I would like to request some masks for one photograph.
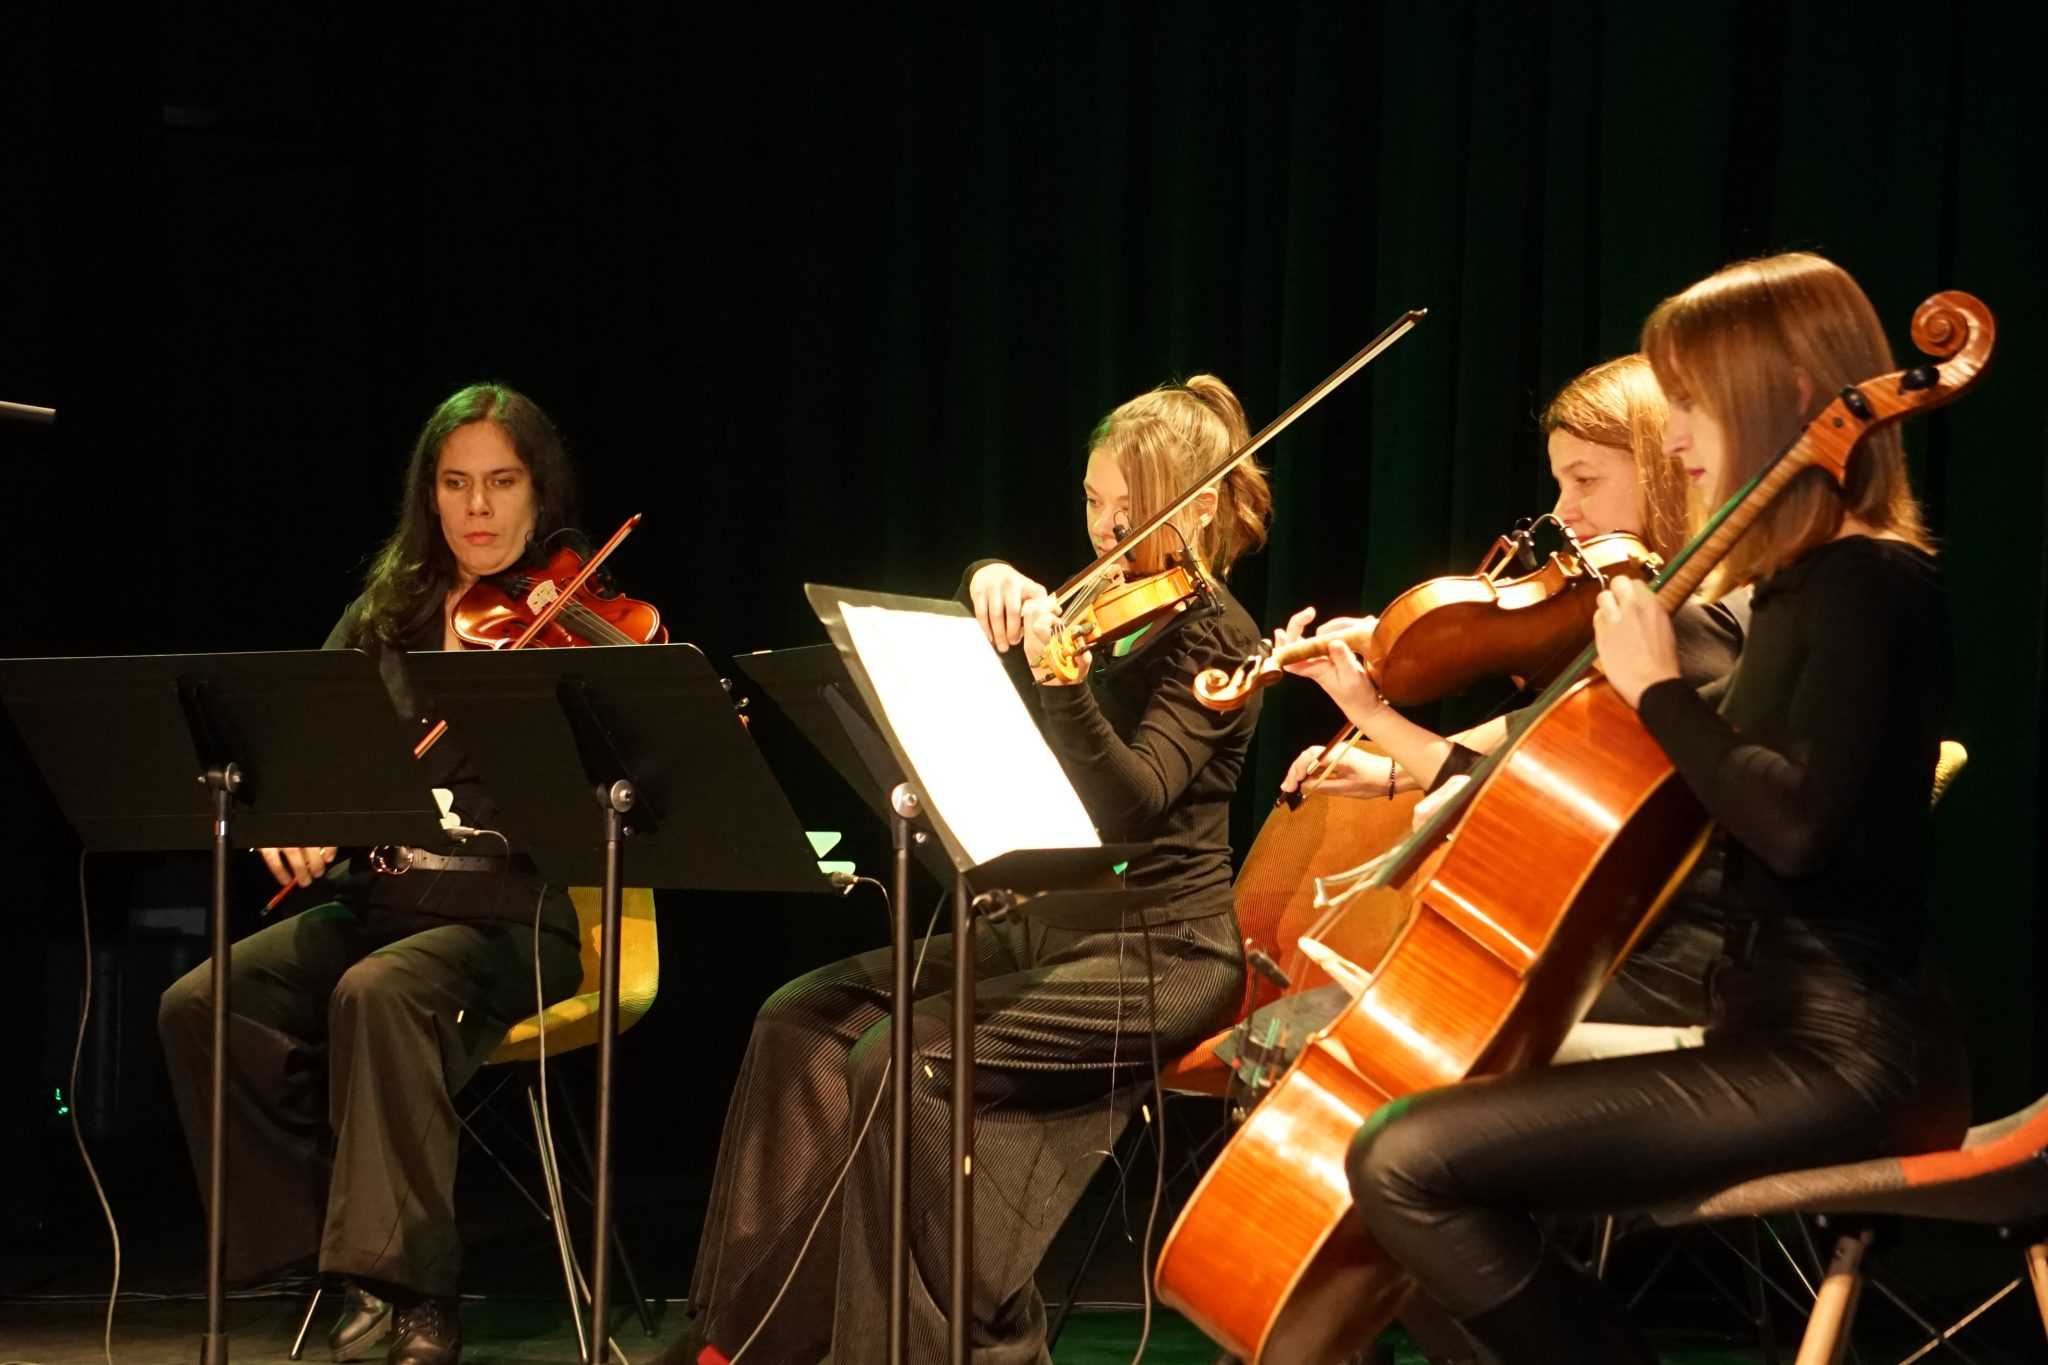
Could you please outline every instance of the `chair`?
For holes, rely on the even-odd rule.
[[[486,1066],[539,1061],[543,1034],[549,1059],[597,1043],[602,940],[601,893],[597,888],[575,887],[568,891],[577,916],[583,971],[578,991],[514,1025],[486,1061]],[[645,887],[622,890],[619,977],[619,1034],[627,1031],[651,1009],[659,985],[659,955],[653,893]],[[536,1084],[528,1083],[528,1110],[549,1204],[543,1208],[468,1121],[476,1111],[460,1119],[466,1132],[501,1168],[553,1229],[562,1266],[566,1291],[580,1344],[586,1344],[582,1308],[588,1299],[587,1287],[579,1285],[567,1223],[563,1180],[547,1137]],[[652,1337],[657,1330],[615,1222],[613,1232],[614,1246],[645,1332]],[[288,1356],[297,1362],[323,1293],[315,1288]],[[587,1171],[590,1161],[588,1146],[571,1104],[566,1110]]]
[[[1844,1358],[1866,1274],[1861,1263],[1874,1238],[1871,1216],[1898,1216],[1974,1224],[2023,1235],[2023,1272],[1945,1330],[1940,1328],[1920,1354],[1933,1349],[2028,1279],[2048,1338],[2048,1095],[2015,1113],[1971,1129],[1956,1150],[1782,1173],[1742,1182],[1684,1203],[1647,1211],[1651,1221],[1666,1227],[1740,1217],[1759,1218],[1777,1214],[1823,1215],[1844,1224],[1810,1313],[1795,1365],[1833,1365]]]
[[[1277,963],[1287,963],[1296,941],[1321,913],[1315,908],[1311,869],[1343,868],[1393,844],[1407,832],[1419,792],[1384,801],[1309,795],[1294,809],[1275,809],[1249,850],[1233,887],[1234,905],[1245,953],[1262,952]],[[1234,1072],[1217,1051],[1260,1002],[1259,974],[1248,970],[1244,993],[1231,1023],[1178,1057],[1163,1061],[1159,1078],[1162,1094],[1218,1098],[1226,1097]],[[1165,1115],[1150,1116],[1143,1127],[1135,1129],[1119,1159],[1118,1191],[1100,1218],[1048,1329],[1048,1349],[1056,1344],[1070,1313],[1078,1287],[1110,1222],[1129,1165],[1155,1122],[1161,1130],[1154,1138],[1163,1142]],[[1289,995],[1327,978],[1304,966],[1302,979],[1289,982]],[[1206,1149],[1196,1148],[1182,1165],[1198,1162]],[[1384,926],[1389,944],[1399,925]],[[1361,743],[1362,752],[1379,752]]]

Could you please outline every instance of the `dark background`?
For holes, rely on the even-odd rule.
[[[1962,688],[1952,728],[1973,759],[1942,811],[1941,941],[1971,1018],[1981,1118],[2016,1107],[2048,1080],[2048,1013],[2036,1002],[2043,688],[2044,364],[2037,74],[2043,24],[1941,5],[1023,5],[983,15],[510,5],[379,13],[186,3],[121,19],[88,7],[12,13],[0,52],[0,398],[59,406],[58,428],[0,427],[14,565],[0,655],[227,650],[317,645],[391,522],[402,459],[428,410],[461,383],[501,378],[546,406],[580,458],[591,530],[646,512],[616,571],[715,658],[820,639],[800,590],[806,580],[945,595],[969,559],[1000,553],[1050,581],[1079,569],[1082,439],[1102,411],[1157,382],[1207,369],[1230,381],[1258,427],[1407,307],[1432,310],[1421,328],[1274,446],[1275,542],[1236,574],[1237,595],[1269,625],[1300,604],[1368,611],[1426,575],[1467,571],[1498,531],[1553,499],[1532,416],[1581,367],[1628,349],[1655,301],[1741,255],[1818,249],[1862,281],[1904,352],[1912,306],[1943,287],[1979,293],[2002,328],[1991,376],[1974,396],[1906,433],[1951,583]],[[883,936],[879,905],[663,895],[661,1004],[623,1044],[625,1219],[678,1295],[725,1100],[753,1006],[783,978]],[[69,1061],[79,966],[76,849],[7,736],[0,743],[14,902],[0,923],[0,973],[22,1009],[0,1067],[0,1126],[29,1139],[10,1213],[28,1239],[98,1259],[96,1217],[51,1101]],[[204,868],[190,858],[129,859],[91,867],[102,994],[84,1098],[121,1211],[164,1210],[165,1237],[196,1254],[199,1221],[152,1034],[155,993],[201,950],[188,934]],[[844,830],[868,869],[880,867],[881,834],[764,705],[755,727],[809,824]],[[1273,692],[1235,827],[1243,848],[1287,759],[1336,723],[1317,694]],[[243,928],[262,888],[244,868]]]

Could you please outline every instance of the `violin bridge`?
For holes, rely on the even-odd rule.
[[[559,587],[552,579],[543,577],[525,598],[525,603],[529,610],[537,612],[547,607],[559,594]]]

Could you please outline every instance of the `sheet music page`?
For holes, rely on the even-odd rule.
[[[1011,850],[1099,846],[1100,840],[1082,804],[973,617],[842,603],[841,614],[861,662],[928,798],[977,865]]]

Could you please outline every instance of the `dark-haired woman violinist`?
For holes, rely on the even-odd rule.
[[[484,844],[450,849],[388,849],[342,858],[335,847],[260,850],[280,885],[298,885],[301,910],[235,944],[230,957],[231,1059],[226,1110],[235,1162],[226,1241],[229,1278],[243,1280],[316,1256],[320,1272],[346,1279],[345,1307],[329,1341],[337,1360],[385,1359],[392,1365],[453,1365],[462,1350],[456,1299],[461,1252],[453,1209],[458,1123],[452,1099],[514,1023],[536,1011],[536,975],[549,1002],[572,993],[581,976],[575,912],[562,889],[544,885],[529,862]],[[568,523],[576,496],[571,469],[557,432],[537,405],[511,389],[487,383],[462,389],[438,406],[418,437],[407,469],[398,525],[371,563],[363,592],[344,612],[325,645],[363,650],[375,660],[400,714],[424,727],[430,719],[406,676],[405,653],[456,647],[452,607],[475,580],[511,567]],[[209,1144],[210,970],[203,964],[165,992],[158,1020],[178,1109],[202,1179]],[[423,759],[453,823],[489,829],[493,806],[456,741],[438,743]]]

